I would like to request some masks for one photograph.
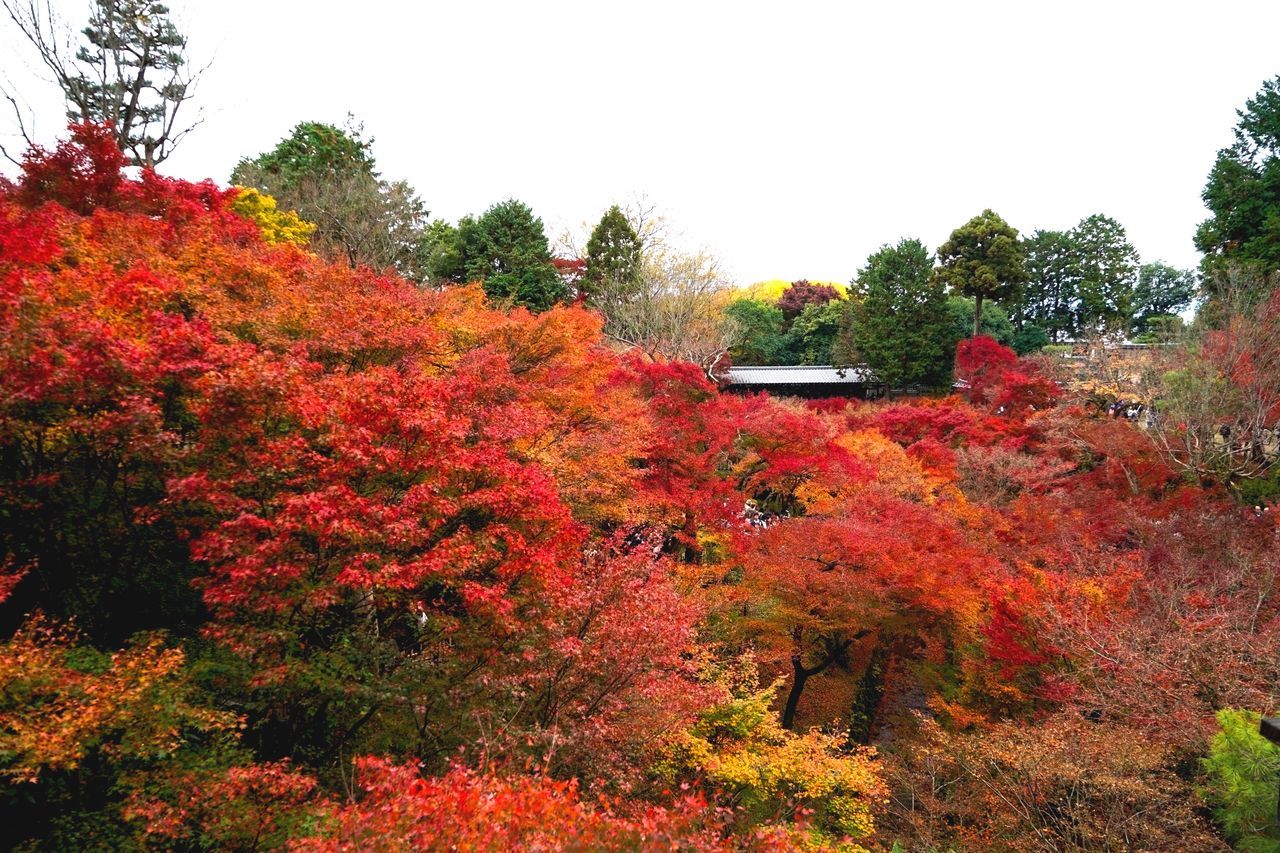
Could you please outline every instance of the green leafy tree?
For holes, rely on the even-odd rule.
[[[365,140],[359,126],[349,126],[345,129],[319,122],[301,122],[272,150],[252,159],[242,159],[232,174],[233,183],[243,183],[243,179],[260,171],[269,175],[283,188],[290,189],[302,182],[327,177],[333,178],[352,173],[362,173],[372,177],[376,175],[376,164],[371,152],[372,140]]]
[[[423,240],[426,259],[426,271],[429,279],[438,282],[463,283],[465,278],[461,240],[459,228],[440,218],[429,223],[424,232]]]
[[[490,298],[516,302],[536,311],[548,309],[568,296],[564,282],[551,262],[551,255],[542,221],[522,202],[511,199],[491,206],[479,219],[466,218],[458,224],[458,239],[466,281],[481,281]]]
[[[987,209],[952,232],[951,237],[937,250],[940,266],[937,273],[941,280],[956,292],[972,297],[975,301],[973,335],[979,335],[984,300],[1006,301],[1014,299],[1026,277],[1023,251],[1016,230],[992,210]]]
[[[729,305],[724,313],[736,324],[740,336],[739,341],[730,351],[734,364],[753,365],[777,365],[785,363],[788,356],[783,328],[784,320],[781,310],[775,305],[751,299],[739,299]]]
[[[976,312],[975,300],[963,296],[953,295],[948,297],[946,307],[950,320],[953,339],[957,341],[969,336],[973,331]],[[1003,309],[993,304],[986,307],[982,314],[979,334],[991,337],[1002,345],[1012,347],[1016,336],[1016,329]]]
[[[1187,328],[1185,323],[1180,316],[1167,314],[1155,314],[1147,317],[1142,331],[1134,336],[1134,340],[1139,343],[1153,344],[1162,343],[1174,343],[1184,336]]]
[[[1038,351],[1052,342],[1045,330],[1034,324],[1026,323],[1016,329],[1010,345],[1018,355],[1024,355]]]
[[[1237,112],[1239,119],[1234,131],[1235,140],[1232,145],[1220,151],[1209,175],[1202,197],[1212,216],[1200,225],[1195,236],[1196,247],[1206,255],[1203,263],[1207,289],[1212,293],[1219,275],[1234,265],[1250,267],[1264,275],[1254,279],[1260,283],[1267,281],[1266,274],[1280,270],[1280,76],[1263,83],[1262,89]]]
[[[1273,853],[1280,850],[1280,824],[1277,820],[1277,792],[1280,787],[1280,750],[1259,733],[1260,716],[1254,711],[1224,709],[1216,713],[1220,729],[1211,740],[1209,755],[1202,762],[1210,781],[1207,793],[1227,837],[1241,850]]]
[[[1198,278],[1192,270],[1181,270],[1158,261],[1141,266],[1133,299],[1135,312],[1134,323],[1135,332],[1144,333],[1148,331],[1153,318],[1175,315],[1189,306],[1198,289]]]
[[[855,344],[853,326],[853,304],[857,298],[857,294],[850,294],[850,298],[841,314],[836,334],[832,343],[832,364],[838,366],[856,366],[865,363],[865,359]]]
[[[359,125],[344,129],[318,122],[302,122],[272,150],[252,159],[242,159],[232,172],[231,182],[274,196],[281,207],[295,210],[303,219],[316,225],[311,244],[319,254],[356,266],[365,265],[380,269],[392,269],[415,282],[427,279],[430,250],[427,227],[429,213],[410,185],[403,181],[387,181],[380,178],[371,151],[372,140],[364,139]]]
[[[619,206],[613,205],[607,210],[593,230],[586,245],[586,268],[580,287],[588,298],[607,290],[634,290],[641,274],[642,246],[640,238]]]
[[[484,266],[480,260],[486,253],[485,237],[478,217],[469,214],[462,217],[455,226],[438,219],[428,226],[426,238],[427,248],[427,267],[430,278],[436,282],[459,284],[483,281]]]
[[[1038,326],[1055,342],[1075,337],[1079,282],[1078,256],[1070,233],[1061,231],[1037,230],[1024,242],[1025,266],[1028,277],[1013,320],[1018,327],[1028,323]]]
[[[56,17],[49,4],[3,0],[4,10],[33,47],[63,93],[70,121],[112,124],[118,146],[129,155],[133,164],[152,168],[167,159],[176,145],[197,124],[178,124],[179,109],[191,96],[196,75],[190,69],[186,52],[186,40],[173,23],[167,5],[149,0],[93,0],[87,26],[80,32],[83,40],[73,55],[68,54],[71,37],[68,26]],[[32,143],[24,124],[20,129],[28,144]]]
[[[1116,220],[1101,214],[1095,214],[1084,219],[1070,232],[1071,250],[1075,256],[1078,273],[1078,328],[1128,329],[1135,311],[1135,291],[1138,277],[1139,259],[1136,249],[1129,243],[1125,230]]]
[[[853,297],[848,304],[848,318],[854,349],[882,381],[892,387],[916,384],[931,386],[945,385],[949,381],[956,339],[942,281],[932,275],[933,259],[924,244],[915,239],[903,239],[895,246],[886,245],[870,256],[853,281]]]
[[[828,303],[807,305],[793,321],[786,334],[786,363],[806,365],[822,365],[831,364],[833,360],[833,345],[839,330],[843,308],[843,300],[834,300]]]

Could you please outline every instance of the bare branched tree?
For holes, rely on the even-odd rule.
[[[618,205],[641,242],[640,274],[633,279],[602,281],[590,304],[605,317],[604,334],[622,346],[638,349],[651,359],[682,360],[701,365],[712,378],[731,347],[738,343],[742,331],[724,311],[732,285],[717,258],[707,250],[686,251],[676,247],[681,235],[674,230],[655,202],[640,194]],[[586,258],[585,237],[568,230],[557,240],[557,251],[568,258]],[[590,233],[591,224],[583,222],[579,230],[583,234]]]
[[[1280,460],[1280,290],[1273,291],[1269,300],[1261,303],[1254,295],[1260,288],[1254,285],[1236,294],[1219,297],[1219,328],[1205,331],[1187,346],[1169,352],[1153,403],[1154,415],[1149,431],[1163,452],[1181,468],[1202,479],[1232,480],[1261,476]]]
[[[6,13],[30,43],[64,96],[68,120],[110,123],[114,127],[118,144],[135,165],[153,167],[167,159],[181,139],[201,122],[199,116],[189,124],[177,121],[181,106],[191,98],[199,72],[192,72],[186,52],[186,40],[171,21],[168,6],[149,0],[93,0],[88,25],[80,33],[81,41],[76,47],[70,26],[57,15],[48,0],[0,0]],[[29,146],[35,143],[29,136],[14,92],[6,90],[2,93],[17,115],[19,130]]]
[[[236,176],[247,185],[258,187],[264,192],[279,193],[280,200],[306,220],[318,225],[312,240],[312,248],[324,256],[343,261],[353,267],[365,265],[381,270],[392,269],[415,281],[426,279],[424,234],[429,213],[411,187],[403,181],[386,182],[365,171],[347,170],[328,175],[308,176],[279,189],[255,167],[245,166]]]
[[[638,194],[617,203],[627,220],[639,238],[642,246],[648,249],[656,249],[667,246],[674,236],[670,224],[655,202],[645,195]],[[559,256],[567,258],[586,258],[586,243],[595,223],[582,220],[577,227],[564,229],[554,241],[554,250]]]
[[[724,296],[730,285],[714,257],[705,252],[686,253],[668,248],[645,251],[638,283],[625,288],[601,293],[598,299],[605,321],[605,333],[618,342],[638,348],[651,358],[678,359],[699,364],[711,374],[727,352],[738,341],[739,329],[723,310]]]

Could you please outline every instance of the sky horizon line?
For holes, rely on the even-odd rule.
[[[410,182],[435,216],[452,222],[512,196],[530,205],[554,242],[562,231],[595,222],[610,203],[643,194],[669,215],[692,245],[709,247],[739,284],[801,279],[848,282],[876,248],[913,236],[935,251],[952,230],[989,206],[1022,233],[1065,229],[1097,212],[1119,220],[1142,259],[1195,269],[1200,258],[1191,240],[1207,215],[1200,195],[1216,154],[1231,142],[1237,112],[1280,67],[1270,56],[1269,35],[1280,28],[1280,4],[1244,3],[1235,12],[1252,20],[1245,29],[1190,4],[1164,4],[1157,11],[1087,0],[1068,10],[996,2],[973,8],[918,2],[871,9],[804,1],[786,11],[751,4],[654,2],[643,15],[601,4],[484,2],[407,9],[386,0],[367,0],[360,15],[334,14],[337,4],[223,2],[215,6],[182,0],[172,5],[196,66],[209,65],[196,94],[205,119],[162,168],[167,175],[225,183],[236,161],[269,150],[300,121],[342,122],[350,112],[365,124],[383,175]],[[34,79],[30,53],[6,20],[0,46],[12,59],[3,70],[36,114],[40,142],[52,142],[62,113],[56,91]]]

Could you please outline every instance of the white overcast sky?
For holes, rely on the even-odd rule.
[[[511,196],[524,200],[545,220],[549,236],[598,217],[607,205],[641,194],[658,204],[689,238],[716,251],[739,282],[803,278],[846,281],[880,244],[915,235],[934,248],[967,218],[990,206],[1022,231],[1066,227],[1097,211],[1120,220],[1144,259],[1194,266],[1192,233],[1205,214],[1199,195],[1216,151],[1230,142],[1237,109],[1280,69],[1280,2],[831,3],[609,2],[286,2],[282,0],[171,3],[198,62],[213,60],[197,95],[206,119],[161,169],[176,176],[225,180],[238,158],[270,149],[299,120],[342,122],[349,110],[365,123],[384,176],[410,180],[436,216],[452,220]],[[0,66],[36,110],[39,136],[51,139],[61,121],[57,100],[28,80],[20,44],[7,20],[0,36]],[[85,0],[54,0],[68,16],[84,17]]]

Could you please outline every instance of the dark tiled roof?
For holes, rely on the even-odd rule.
[[[864,367],[837,367],[825,365],[823,366],[734,366],[729,369],[727,380],[729,384],[762,386],[775,385],[835,384],[853,384],[874,381],[868,369]]]

